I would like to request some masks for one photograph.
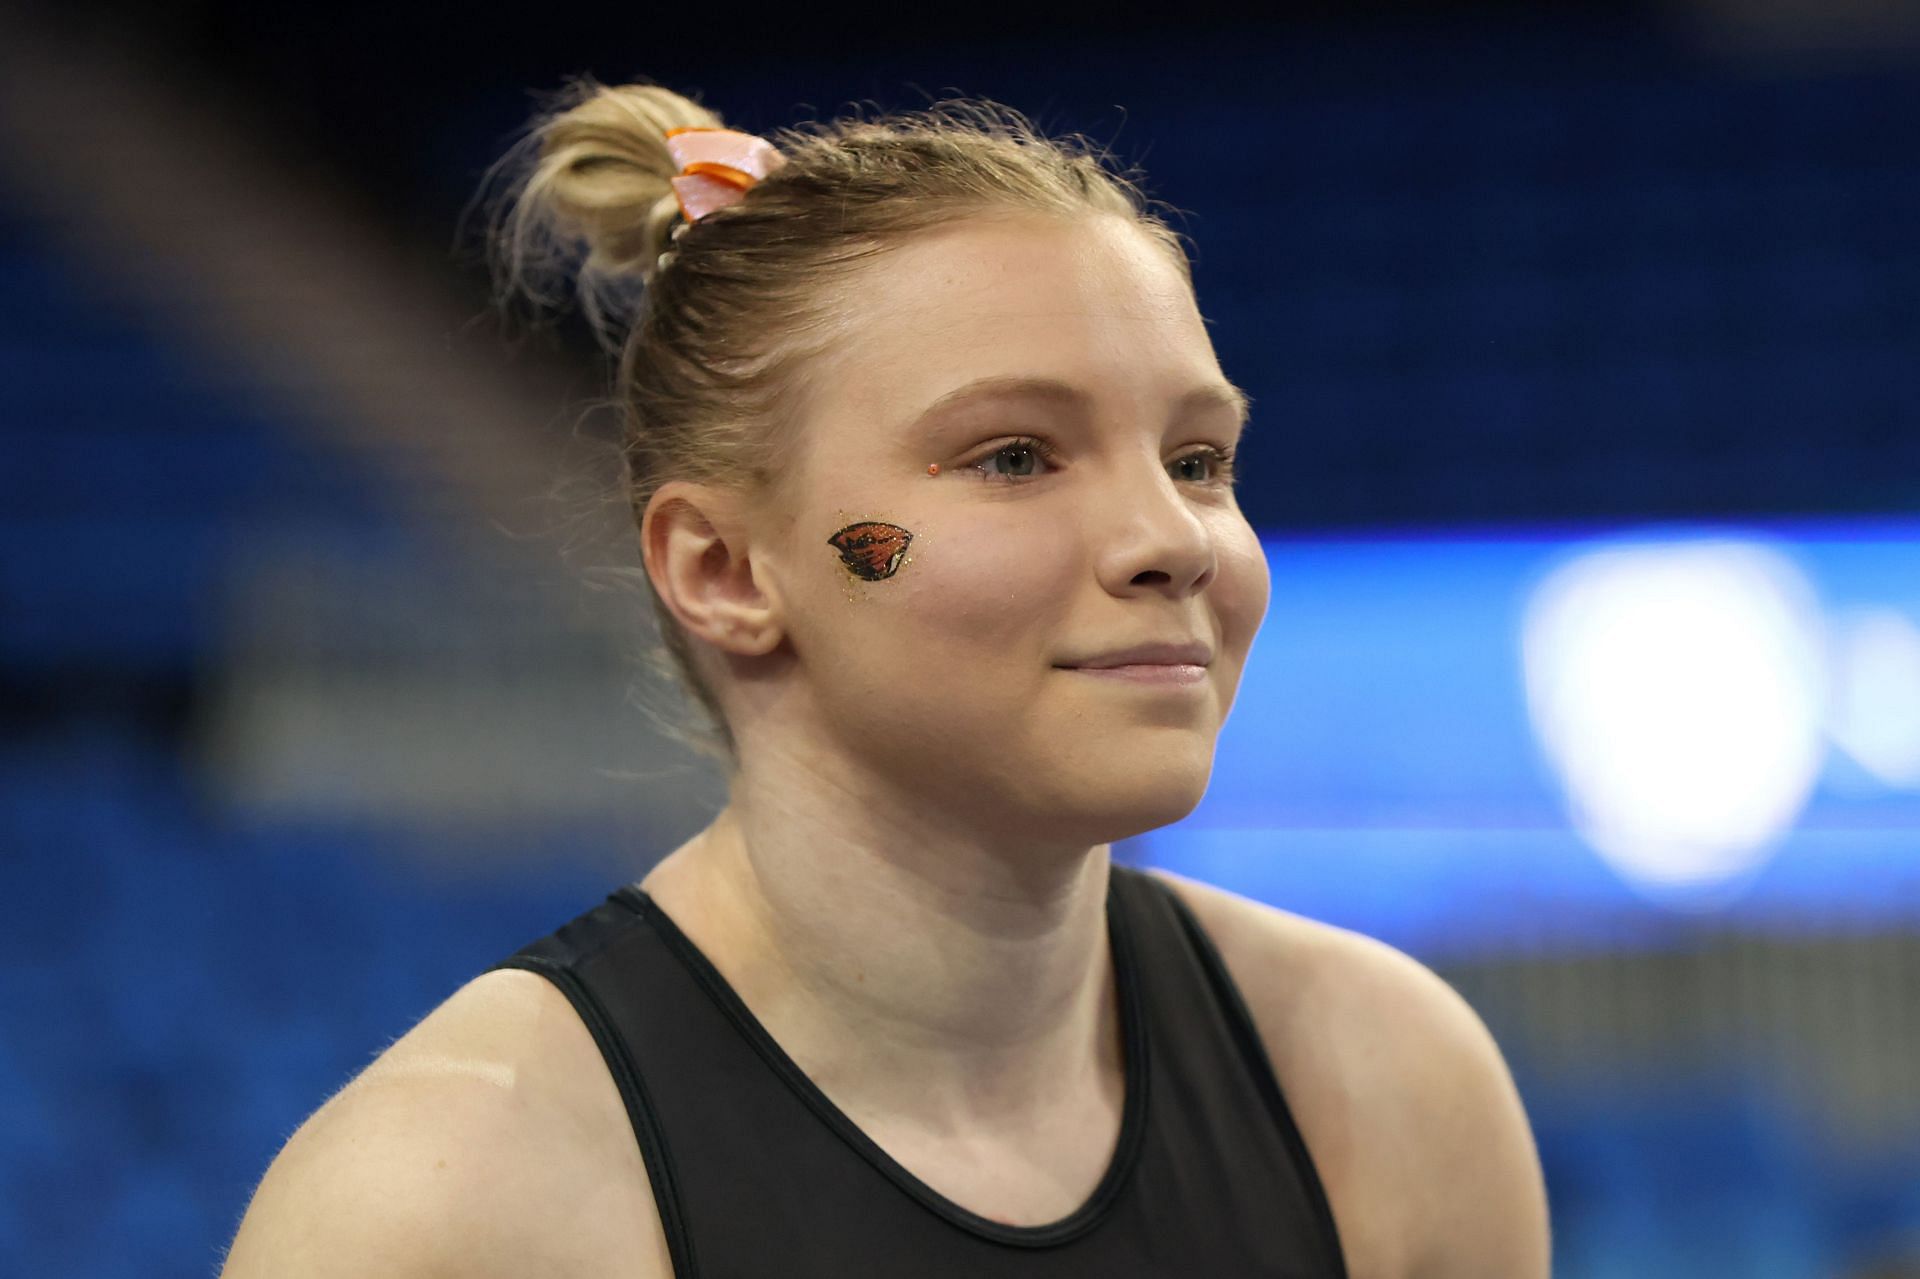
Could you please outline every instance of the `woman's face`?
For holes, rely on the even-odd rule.
[[[1197,804],[1270,589],[1266,559],[1216,456],[1236,445],[1243,417],[1217,361],[1189,288],[1162,249],[1118,216],[1071,221],[1023,218],[969,221],[917,239],[877,260],[854,285],[844,339],[815,369],[801,452],[756,571],[774,573],[791,660],[772,699],[789,741],[830,771],[854,761],[856,795],[867,777],[927,813],[1034,837],[1101,843],[1179,820]],[[1199,643],[1211,656],[1197,682],[1138,682],[1070,667],[1147,643]],[[853,566],[831,540],[850,524],[887,523],[911,536],[898,558],[883,540]]]

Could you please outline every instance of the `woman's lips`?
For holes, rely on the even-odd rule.
[[[1084,667],[1067,667],[1061,668],[1085,676],[1113,681],[1146,685],[1169,686],[1196,686],[1205,683],[1208,668],[1197,664],[1177,663],[1161,664],[1132,664],[1098,668]]]

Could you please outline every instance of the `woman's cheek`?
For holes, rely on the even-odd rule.
[[[941,646],[1003,641],[1031,630],[1035,620],[1066,596],[1068,544],[1061,539],[1059,520],[1045,521],[1000,505],[976,515],[933,512],[921,519],[899,510],[874,514],[843,509],[834,513],[819,549],[840,584],[848,608],[873,611],[894,634],[913,634],[918,642]]]
[[[1073,596],[1067,577],[1071,546],[1057,519],[1046,521],[1000,507],[982,511],[972,518],[951,517],[930,528],[912,599],[915,629],[934,628],[958,641],[973,643],[1000,643],[1031,634]]]
[[[1220,574],[1216,589],[1215,607],[1221,620],[1225,643],[1243,650],[1250,645],[1267,611],[1271,587],[1270,566],[1256,532],[1241,518],[1236,528],[1223,535],[1220,544]]]

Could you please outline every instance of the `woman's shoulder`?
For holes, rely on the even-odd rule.
[[[1341,1162],[1351,1156],[1350,1140],[1368,1116],[1379,1114],[1390,1098],[1404,1096],[1411,1081],[1403,1076],[1416,1066],[1405,1050],[1460,998],[1428,967],[1386,943],[1163,870],[1147,872],[1173,891],[1207,934],[1243,997],[1276,1072],[1304,1127],[1323,1118],[1328,1137],[1314,1146],[1316,1162]]]
[[[590,1034],[562,992],[533,972],[500,968],[475,977],[389,1047],[297,1129],[263,1177],[231,1248],[223,1275],[231,1279],[270,1274],[305,1279],[341,1274],[602,1274],[616,1261],[631,1273],[638,1258],[656,1259],[642,1274],[672,1275],[644,1168],[620,1096]]]
[[[1164,869],[1150,868],[1144,872],[1170,889],[1192,913],[1229,966],[1235,982],[1255,1012],[1285,1012],[1290,1020],[1309,1015],[1362,1011],[1353,1002],[1356,995],[1404,999],[1419,1003],[1449,1005],[1460,997],[1424,963],[1383,941],[1294,913]]]
[[[1483,1213],[1504,1215],[1485,1234],[1520,1252],[1544,1246],[1545,1206],[1531,1134],[1501,1052],[1479,1016],[1454,988],[1419,960],[1378,939],[1311,919],[1184,877],[1157,870],[1149,872],[1176,892],[1211,939],[1245,1000],[1329,1196],[1353,1279],[1456,1271],[1449,1251]],[[1532,1273],[1495,1266],[1482,1273]]]

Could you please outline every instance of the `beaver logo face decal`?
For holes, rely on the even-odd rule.
[[[889,523],[869,521],[851,524],[841,529],[826,541],[840,553],[844,566],[856,577],[869,581],[878,581],[891,577],[900,565],[913,535],[908,530]]]

